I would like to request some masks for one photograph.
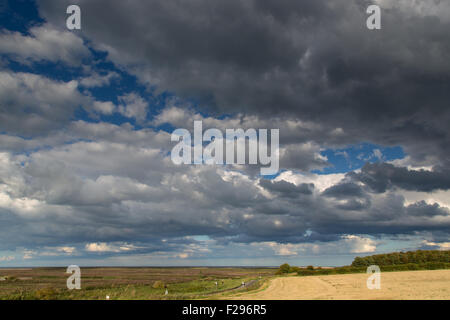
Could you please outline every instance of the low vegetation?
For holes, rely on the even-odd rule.
[[[81,290],[68,290],[66,286],[67,274],[65,268],[35,268],[31,269],[0,269],[0,299],[15,300],[32,300],[36,299],[43,300],[72,299],[81,300],[86,299],[93,300],[97,299],[105,300],[107,295],[110,299],[137,299],[141,300],[174,299],[194,299],[212,297],[217,294],[225,294],[240,286],[243,281],[247,283],[252,280],[263,279],[274,275],[276,269],[244,268],[81,268]],[[259,287],[260,281],[253,281],[252,285],[242,289],[242,292]]]

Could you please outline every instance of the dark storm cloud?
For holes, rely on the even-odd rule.
[[[337,208],[344,210],[351,211],[359,211],[368,208],[371,204],[369,199],[364,199],[360,200],[354,199],[349,199],[347,200],[343,203],[337,205]]]
[[[236,112],[269,116],[289,116],[317,122],[332,128],[342,128],[346,134],[342,143],[351,143],[363,140],[388,145],[401,144],[411,156],[413,161],[434,161],[445,166],[450,160],[446,146],[450,141],[448,127],[450,116],[448,106],[450,87],[450,18],[445,2],[420,1],[416,3],[388,1],[382,9],[382,30],[370,31],[366,28],[366,7],[374,1],[359,0],[315,1],[281,1],[277,0],[251,1],[131,1],[89,1],[79,0],[83,15],[82,34],[92,41],[95,46],[108,51],[112,60],[122,65],[161,90],[172,90],[181,96],[193,97],[212,112],[223,113]],[[39,1],[41,14],[55,26],[65,27],[65,7],[70,1]]]
[[[364,193],[361,187],[358,185],[354,183],[342,183],[331,187],[327,189],[323,192],[323,195],[329,197],[341,198],[354,197],[361,197],[365,194]]]
[[[449,211],[445,208],[440,207],[439,205],[435,203],[432,205],[427,204],[424,200],[418,202],[408,206],[406,209],[408,214],[410,215],[417,216],[445,216],[449,215]]]
[[[440,171],[438,167],[436,171],[418,170],[409,170],[404,167],[397,167],[391,164],[385,163],[368,163],[363,166],[360,173],[352,172],[347,175],[356,181],[362,182],[370,187],[373,191],[382,193],[391,188],[396,187],[406,190],[415,191],[429,192],[437,190],[446,190],[450,189],[450,172],[447,170]]]
[[[325,219],[318,221],[314,229],[318,234],[355,234],[358,229],[358,234],[385,235],[413,235],[421,232],[440,233],[448,237],[450,230],[450,225],[448,222],[449,210],[436,204],[431,205],[420,202],[409,206],[404,206],[392,198],[377,207],[363,208],[353,212],[353,218],[349,219],[345,219],[346,215],[339,214],[339,218],[335,218],[334,223]],[[439,223],[439,218],[447,222]],[[437,218],[436,222],[432,222],[433,218]]]
[[[273,182],[269,180],[260,180],[260,184],[263,188],[267,189],[272,192],[275,192],[285,197],[290,197],[294,198],[299,196],[300,194],[304,194],[308,195],[312,194],[314,188],[314,184],[301,184],[297,186],[295,184],[291,183],[285,181]]]

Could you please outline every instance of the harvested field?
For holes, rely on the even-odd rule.
[[[433,270],[431,271],[419,271],[385,272],[381,274],[381,289],[377,290],[369,290],[366,285],[366,281],[369,275],[365,274],[351,274],[319,276],[303,276],[279,277],[271,280],[267,288],[258,292],[235,295],[229,298],[235,299],[290,300],[321,299],[366,300],[378,299],[391,300],[418,299],[427,299],[446,300],[450,299],[450,270]]]

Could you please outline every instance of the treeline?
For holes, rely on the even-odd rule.
[[[383,266],[415,264],[440,263],[450,263],[450,251],[426,250],[419,250],[417,251],[399,252],[384,254],[379,254],[370,256],[362,257],[356,257],[352,263],[352,267],[358,267],[374,265]]]
[[[376,255],[364,257],[356,257],[350,266],[346,266],[331,268],[325,268],[309,266],[304,268],[300,267],[291,266],[287,263],[280,266],[276,274],[282,274],[295,273],[301,276],[314,275],[346,274],[349,273],[365,273],[369,265],[378,265],[381,271],[397,271],[420,270],[427,270],[450,269],[450,251],[418,250],[419,251],[402,252]]]
[[[278,270],[276,274],[280,275],[284,274],[295,273],[302,276],[307,275],[319,275],[338,274],[353,273],[366,272],[366,267],[357,267],[347,266],[331,268],[326,268],[316,267],[310,266],[302,268],[302,267],[291,266],[286,263],[281,265]]]

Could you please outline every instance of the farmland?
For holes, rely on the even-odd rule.
[[[369,290],[366,285],[368,274],[343,274],[335,275],[291,276],[278,277],[271,280],[267,287],[254,293],[250,292],[248,293],[236,294],[231,298],[246,300],[250,299],[265,300],[305,300],[303,299],[330,300],[340,299],[347,300],[411,300],[413,299],[450,300],[450,270],[423,270],[417,271],[385,272],[381,273],[381,288],[378,290]]]
[[[203,298],[227,292],[231,289],[241,286],[242,282],[248,283],[251,281],[251,287],[246,287],[236,290],[248,290],[258,287],[266,278],[274,275],[277,269],[240,268],[111,268],[81,268],[81,290],[67,290],[66,281],[69,276],[63,268],[0,269],[0,299],[105,299],[107,295],[111,299],[192,299]],[[168,294],[164,294],[167,288]]]
[[[0,269],[0,299],[103,300],[108,296],[110,300],[121,300],[125,299],[138,300],[205,299],[270,299],[291,300],[314,299],[394,299],[450,299],[450,270],[381,271],[381,290],[369,290],[366,285],[368,275],[364,273],[299,275],[295,273],[277,274],[277,269],[265,268],[208,268],[204,267],[188,268],[169,267],[165,268],[135,268],[91,267],[81,269],[81,290],[67,290],[66,281],[69,276],[64,268]]]

